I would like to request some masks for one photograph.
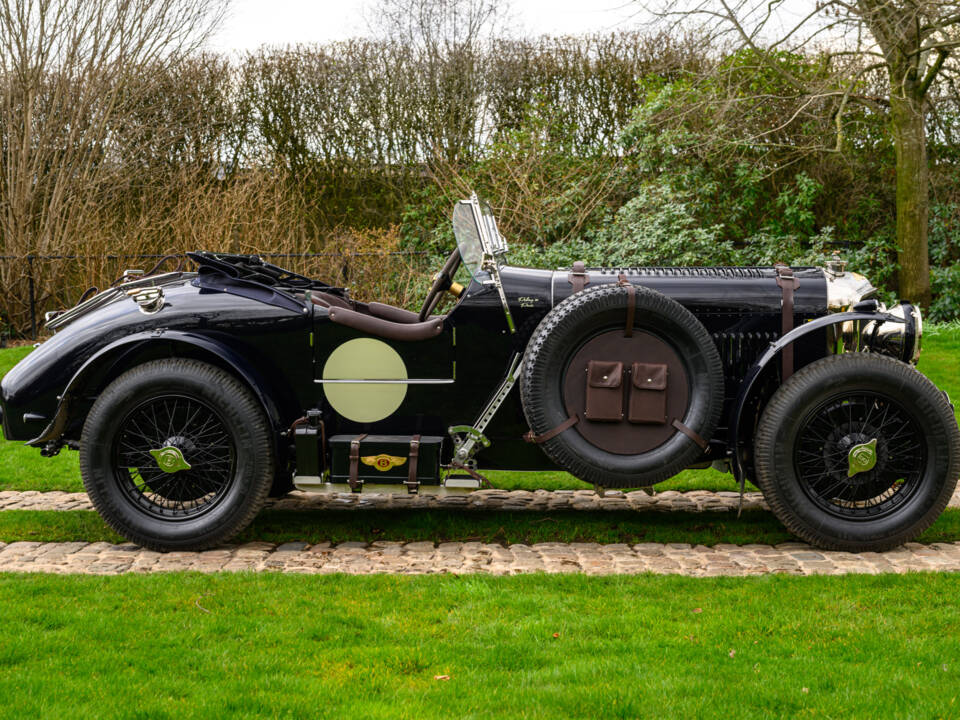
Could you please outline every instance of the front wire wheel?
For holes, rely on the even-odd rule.
[[[915,538],[932,524],[949,502],[960,474],[960,433],[951,407],[944,394],[912,366],[878,354],[853,353],[822,358],[797,372],[775,393],[762,414],[755,438],[755,466],[758,483],[774,513],[794,535],[829,550],[875,551],[893,548]]]
[[[838,518],[870,520],[894,512],[911,498],[921,485],[927,461],[920,425],[907,408],[883,393],[840,393],[822,403],[800,421],[794,452],[794,470],[805,493],[822,510]]]

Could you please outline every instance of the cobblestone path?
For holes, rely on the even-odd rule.
[[[322,493],[294,492],[282,498],[268,500],[267,508],[291,510],[372,509],[418,509],[449,508],[487,510],[629,510],[701,512],[736,512],[739,500],[738,492],[693,491],[687,492],[667,491],[650,496],[642,491],[606,491],[601,499],[593,490],[561,491],[510,491],[493,489],[477,491],[470,494],[439,497],[426,494],[414,496],[380,494]],[[0,510],[93,510],[92,506],[85,493],[21,491],[0,491]],[[760,492],[745,493],[743,509],[769,509]],[[950,507],[960,507],[960,488],[950,502]]]
[[[541,511],[554,510],[639,510],[701,512],[712,511],[736,511],[739,500],[738,494],[733,492],[696,491],[684,493],[669,491],[650,496],[642,491],[625,492],[607,491],[602,499],[593,490],[565,491],[524,491],[482,490],[466,495],[437,496],[428,494],[410,495],[293,492],[282,498],[268,500],[268,508],[290,510],[375,509],[434,509],[517,510]],[[0,510],[93,510],[92,506],[85,493],[0,491]],[[746,493],[744,500],[744,509],[768,509],[760,493]]]
[[[557,573],[582,573],[594,575],[652,573],[696,576],[786,574],[809,575],[900,573],[911,571],[960,571],[960,543],[910,544],[891,552],[858,554],[819,551],[799,542],[776,545],[718,545],[711,548],[686,544],[646,544],[544,543],[527,546],[475,543],[389,542],[328,544],[287,543],[279,546],[259,542],[195,553],[188,552],[156,553],[129,544],[16,542],[0,546],[0,571],[98,574],[145,573],[175,571],[275,571],[295,573],[493,574],[506,575],[536,572]]]
[[[536,572],[604,574],[680,574],[692,576],[786,574],[811,575],[898,573],[913,571],[960,571],[960,543],[910,544],[887,553],[851,553],[820,551],[805,544],[692,546],[684,543],[653,544],[542,543],[528,546],[475,543],[393,542],[322,544],[290,543],[280,545],[258,542],[200,552],[155,553],[130,544],[84,543],[0,542],[0,572],[24,572],[110,574],[179,571],[276,571],[294,573],[405,574],[480,573],[502,575]],[[701,512],[728,512],[737,509],[737,493],[665,492],[651,497],[641,492],[607,492],[602,499],[591,491],[532,492],[487,490],[467,496],[438,497],[295,493],[271,503],[274,508],[299,509],[469,508],[479,510],[641,510]],[[91,509],[83,493],[0,492],[0,510],[58,510]],[[766,508],[759,492],[746,496],[744,508]],[[960,497],[955,496],[951,504],[960,506]]]

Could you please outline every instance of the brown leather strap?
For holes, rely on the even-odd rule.
[[[673,419],[672,426],[692,440],[706,452],[709,450],[709,444],[700,435],[684,424],[677,419]]]
[[[349,458],[349,472],[348,481],[352,492],[359,492],[361,488],[358,475],[360,451],[360,443],[368,435],[364,433],[351,440]]]
[[[782,298],[781,313],[782,317],[781,330],[781,338],[794,329],[794,292],[799,286],[799,281],[794,275],[792,268],[784,264],[778,263],[775,267],[777,274],[777,283],[782,292]],[[786,381],[792,374],[795,366],[794,361],[794,349],[792,343],[783,348],[781,355],[782,366],[781,371],[782,376],[781,381]]]
[[[488,480],[483,476],[468,466],[455,462],[453,462],[450,467],[453,469],[457,469],[462,470],[479,482],[481,488],[490,488],[491,486]]]
[[[411,437],[409,455],[408,491],[412,492],[416,492],[416,487],[419,483],[417,478],[418,460],[420,441],[421,436],[418,434]]]
[[[624,333],[624,337],[631,338],[633,334],[636,300],[636,294],[635,287],[630,283],[625,274],[621,273],[618,277],[618,284],[622,287],[626,287],[628,294],[628,298],[626,322]]]
[[[527,432],[523,437],[526,442],[540,444],[549,440],[555,437],[566,430],[575,425],[579,422],[579,416],[574,414],[561,424],[539,435],[535,435],[532,430]]]
[[[586,271],[585,264],[581,261],[577,261],[573,263],[572,270],[568,275],[568,279],[573,288],[573,293],[581,292],[590,281],[588,273]]]

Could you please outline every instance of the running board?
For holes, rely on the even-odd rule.
[[[417,494],[424,495],[446,496],[451,495],[464,495],[480,489],[480,481],[470,477],[462,478],[450,477],[442,485],[419,485]],[[348,483],[332,483],[319,476],[295,476],[293,482],[297,490],[308,492],[339,493],[351,493],[351,488]],[[361,488],[361,494],[397,494],[406,496],[410,494],[408,488],[402,484],[374,483],[364,483]]]

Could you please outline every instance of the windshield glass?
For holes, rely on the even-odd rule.
[[[459,201],[456,206],[452,218],[455,236],[460,254],[464,265],[475,279],[481,274],[481,267],[483,252],[483,248],[479,230],[475,218],[473,205],[468,201]]]

